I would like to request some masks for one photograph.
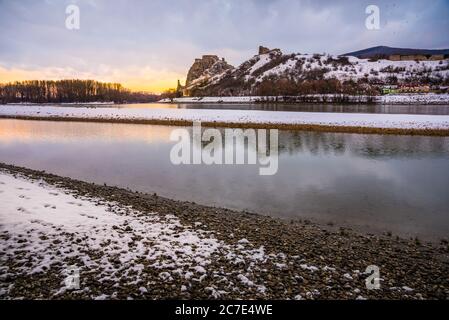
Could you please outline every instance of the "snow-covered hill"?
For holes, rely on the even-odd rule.
[[[407,83],[417,85],[447,84],[449,80],[449,60],[429,61],[400,61],[361,59],[350,56],[335,56],[323,54],[283,54],[280,49],[275,49],[256,55],[239,66],[227,69],[220,73],[207,71],[203,73],[200,79],[192,81],[187,91],[188,95],[195,96],[209,96],[260,95],[304,94],[323,93],[375,94],[379,86],[389,84],[403,84]]]

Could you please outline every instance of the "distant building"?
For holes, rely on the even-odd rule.
[[[398,90],[398,86],[394,85],[386,85],[388,86],[383,86],[382,89],[382,93],[385,94],[395,94],[399,92]]]
[[[259,46],[259,49],[258,54],[260,55],[269,53],[271,50],[268,48],[263,46]]]
[[[444,60],[446,56],[442,55],[401,55],[397,54],[399,55],[391,55],[389,56],[389,60],[394,61],[435,61]]]
[[[398,86],[396,85],[387,85],[382,87],[382,93],[385,94],[391,94],[412,93],[428,93],[432,90],[433,91],[437,91],[435,87],[432,87],[432,89],[429,85],[411,84],[403,84]],[[444,87],[439,87],[439,92],[444,92]],[[447,86],[446,89],[447,91]]]
[[[176,91],[176,96],[179,97],[183,97],[184,95],[185,86],[182,86],[180,80],[178,79]]]
[[[404,84],[400,86],[398,92],[401,93],[429,93],[431,88],[430,87],[429,85],[409,84]]]

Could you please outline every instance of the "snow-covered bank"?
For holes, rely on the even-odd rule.
[[[198,232],[191,231],[181,226],[178,220],[172,216],[161,217],[154,214],[138,217],[132,209],[120,207],[113,203],[104,203],[76,197],[69,192],[41,182],[34,182],[0,172],[0,197],[2,205],[0,212],[0,231],[8,237],[0,243],[0,251],[4,253],[0,261],[3,276],[7,276],[9,272],[14,272],[4,263],[8,259],[13,259],[16,250],[25,251],[23,256],[15,258],[17,262],[29,262],[15,269],[14,274],[23,273],[29,275],[48,271],[53,266],[59,266],[61,271],[70,267],[68,261],[72,258],[78,258],[82,264],[77,266],[85,270],[94,268],[98,270],[100,283],[109,279],[118,283],[121,279],[120,272],[127,272],[126,282],[138,281],[144,267],[136,261],[140,258],[146,258],[156,270],[165,268],[168,262],[158,258],[166,256],[173,257],[172,265],[175,271],[183,275],[198,276],[187,270],[191,267],[204,267],[210,263],[210,256],[220,245],[218,241]],[[4,296],[11,288],[0,287]],[[60,291],[52,293],[56,296],[65,292],[63,285]],[[98,256],[93,253],[100,251],[104,253]],[[150,242],[153,246],[145,246]]]
[[[228,125],[265,125],[316,126],[334,128],[345,128],[349,127],[360,128],[395,129],[420,130],[449,130],[449,115],[423,115],[387,114],[336,113],[292,112],[278,112],[247,110],[219,110],[197,109],[169,109],[97,108],[67,107],[63,108],[48,106],[23,106],[1,105],[0,110],[0,117],[13,117],[31,119],[45,119],[92,120],[118,122],[131,122],[179,124],[187,124],[197,121],[207,124]]]
[[[230,263],[244,262],[249,265],[269,260],[264,251],[264,247],[254,248],[248,244],[229,245],[216,239],[213,235],[197,226],[194,230],[189,226],[184,226],[174,215],[160,215],[156,213],[142,213],[117,203],[78,196],[69,190],[53,186],[41,181],[33,181],[21,176],[12,175],[0,169],[0,235],[2,240],[0,246],[0,297],[7,297],[14,288],[14,283],[10,284],[2,280],[22,276],[33,276],[57,271],[56,278],[60,279],[61,285],[51,293],[51,297],[58,297],[66,292],[64,272],[75,265],[81,272],[81,286],[76,293],[94,298],[115,298],[104,294],[105,289],[112,283],[118,288],[118,284],[134,286],[135,294],[144,295],[152,289],[151,284],[144,281],[149,271],[163,282],[171,282],[175,276],[185,280],[182,288],[176,288],[180,291],[188,291],[192,283],[200,281],[206,276],[208,268],[218,254],[224,255]],[[84,274],[94,272],[96,276],[95,280],[100,286],[104,285],[103,291],[84,286],[82,279]],[[241,270],[247,280],[263,295],[266,287],[257,284],[257,279],[247,279],[250,275]],[[210,298],[216,298],[226,293],[217,291],[212,284],[210,288]],[[225,283],[231,274],[221,273],[220,282]],[[246,283],[241,283],[241,289],[245,291]]]
[[[93,184],[0,163],[0,299],[128,299],[209,299],[213,298],[234,299],[358,299],[368,298],[397,299],[447,298],[448,281],[444,277],[438,282],[443,290],[435,290],[430,284],[448,268],[438,258],[441,253],[436,247],[420,246],[414,241],[357,234],[349,230],[332,231],[311,223],[287,221],[215,207],[208,207],[189,202],[180,202],[153,195],[137,193],[119,188]],[[368,290],[365,281],[370,274],[364,270],[371,262],[378,262],[381,269],[383,282],[379,290]],[[69,266],[79,270],[79,289],[65,287]],[[414,273],[407,273],[411,265],[422,265]]]
[[[396,95],[392,94],[390,95],[386,95],[380,96],[380,103],[385,104],[449,104],[449,94],[410,94]]]
[[[170,99],[163,99],[158,102],[163,103],[254,103],[275,102],[279,103],[286,102],[292,103],[296,102],[299,103],[303,102],[312,103],[339,103],[343,102],[352,103],[366,103],[389,104],[449,104],[449,94],[410,94],[374,96],[354,96],[338,94],[312,94],[314,95],[292,96],[241,96],[219,97],[186,97]]]

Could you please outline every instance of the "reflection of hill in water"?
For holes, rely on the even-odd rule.
[[[345,113],[374,113],[397,114],[417,114],[440,115],[449,115],[449,105],[385,105],[363,104],[311,104],[305,103],[297,104],[293,103],[289,104],[276,103],[244,104],[178,104],[177,107],[181,109],[212,109],[245,110],[281,111],[300,112],[322,112]],[[161,104],[157,108],[173,108],[173,105]],[[150,107],[155,107],[155,103],[147,106]]]
[[[332,133],[279,131],[279,144],[280,154],[285,153],[293,154],[303,152],[308,152],[314,155],[340,155],[349,152],[358,156],[371,158],[398,157],[416,157],[449,156],[449,137],[406,136],[390,135],[375,135]]]
[[[408,135],[392,135],[333,133],[319,132],[295,131],[283,131],[279,130],[279,155],[288,154],[292,155],[300,153],[309,153],[316,156],[334,155],[335,156],[342,155],[346,153],[366,158],[386,158],[393,157],[397,159],[403,157],[409,158],[434,157],[449,157],[449,137],[414,136]],[[219,130],[224,140],[224,129],[220,128]],[[203,147],[209,143],[203,142]],[[254,145],[249,147],[254,149]]]
[[[279,131],[279,151],[281,155],[286,154],[309,153],[313,155],[341,155],[347,153],[366,158],[385,158],[392,157],[396,158],[405,157],[409,158],[434,157],[449,157],[449,137],[408,136],[390,135],[375,135],[296,131]],[[77,139],[93,141],[133,143],[155,143],[174,144],[169,138],[172,131],[183,127],[103,123],[62,122],[52,121],[30,121],[2,119],[0,126],[0,143],[25,142],[55,142],[68,143]],[[224,128],[218,129],[224,138]],[[193,128],[187,127],[190,133]],[[204,142],[203,146],[208,143]]]

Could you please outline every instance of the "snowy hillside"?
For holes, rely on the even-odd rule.
[[[216,72],[206,73],[199,79],[192,82],[188,88],[190,96],[241,95],[290,94],[301,93],[305,94],[322,93],[356,93],[375,94],[373,88],[388,84],[412,84],[416,85],[447,84],[449,80],[449,60],[429,61],[402,61],[359,59],[355,57],[335,56],[320,54],[283,54],[278,48],[263,54],[256,55],[235,68],[231,68],[218,74]],[[270,92],[276,89],[280,92]]]

